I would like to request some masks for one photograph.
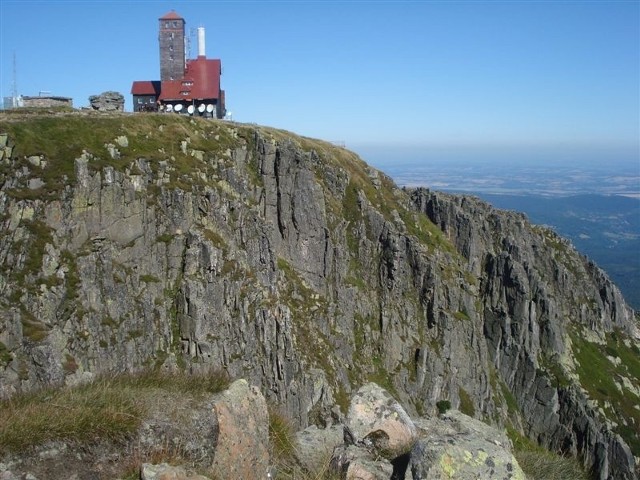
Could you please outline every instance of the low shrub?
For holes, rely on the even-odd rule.
[[[448,400],[441,400],[436,403],[436,404],[439,414],[443,414],[447,412],[447,411],[451,409],[451,402]]]

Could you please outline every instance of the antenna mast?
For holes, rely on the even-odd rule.
[[[17,108],[18,104],[18,95],[17,80],[17,76],[16,55],[14,50],[13,57],[13,68],[12,91],[12,108]]]

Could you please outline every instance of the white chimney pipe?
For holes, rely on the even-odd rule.
[[[198,27],[198,56],[206,56],[205,51],[205,28],[203,27]]]

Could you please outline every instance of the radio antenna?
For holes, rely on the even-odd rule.
[[[16,54],[14,50],[13,55],[13,63],[12,94],[12,108],[16,108],[18,105],[18,98],[17,75],[17,71]]]

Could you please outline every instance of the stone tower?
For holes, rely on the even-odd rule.
[[[161,81],[174,80],[182,79],[184,75],[185,65],[185,21],[174,10],[159,19],[159,33],[160,65]]]

